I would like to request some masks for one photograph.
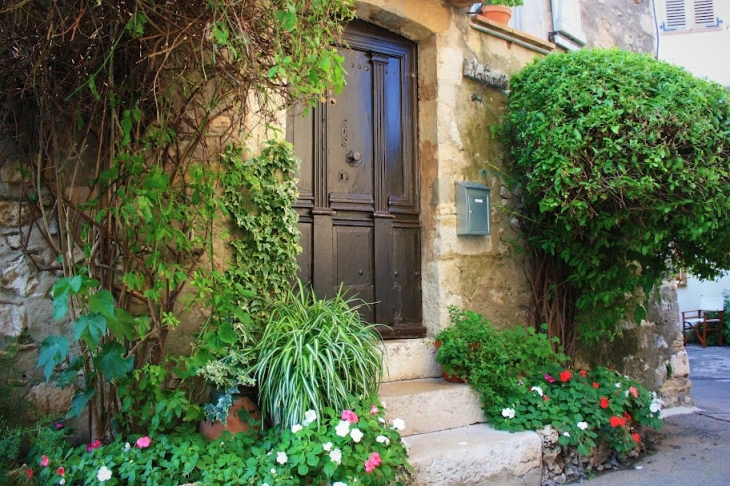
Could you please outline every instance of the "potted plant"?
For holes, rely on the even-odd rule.
[[[352,406],[350,397],[370,396],[376,393],[382,380],[382,366],[383,356],[380,337],[371,324],[364,321],[357,309],[364,304],[352,298],[345,298],[342,286],[333,299],[319,299],[298,280],[298,290],[289,292],[287,296],[273,306],[268,323],[255,347],[257,361],[253,369],[255,378],[259,384],[259,400],[264,416],[272,422],[287,427],[303,422],[307,410],[313,410],[319,418],[325,409],[344,410]]]
[[[523,0],[488,0],[482,4],[480,11],[480,15],[492,21],[505,25],[507,25],[511,17],[511,7],[523,5]]]

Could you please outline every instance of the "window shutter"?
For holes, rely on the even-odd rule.
[[[685,4],[686,0],[666,0],[666,21],[664,26],[666,31],[683,30],[687,29],[686,20],[686,8]]]
[[[694,0],[694,23],[696,27],[713,27],[717,25],[717,21],[715,17],[713,0]]]
[[[578,0],[553,0],[551,1],[554,30],[558,33],[557,37],[564,36],[575,48],[587,44],[586,35],[582,28],[582,22],[580,8],[580,4]],[[555,44],[562,45],[557,39]]]

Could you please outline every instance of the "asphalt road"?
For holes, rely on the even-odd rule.
[[[686,347],[690,358],[690,378],[692,382],[691,394],[699,411],[667,417],[661,430],[650,432],[648,440],[650,453],[622,469],[609,472],[582,482],[589,486],[730,486],[730,347],[712,347],[704,348],[694,345]]]

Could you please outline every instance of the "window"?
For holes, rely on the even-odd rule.
[[[719,27],[720,21],[715,14],[714,0],[665,0],[665,20],[662,24],[661,27],[664,32],[669,32],[693,30],[701,30],[707,28]]]

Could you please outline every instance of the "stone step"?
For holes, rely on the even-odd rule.
[[[411,486],[467,486],[472,485],[539,486],[541,482],[541,439],[536,432],[525,432],[511,433],[503,431],[496,431],[484,423],[467,427],[404,437],[409,451],[409,461],[414,469]]]
[[[431,339],[400,339],[384,341],[385,353],[384,382],[388,382],[437,377],[441,376],[441,370],[435,359],[436,349]]]
[[[391,421],[396,418],[400,418],[406,421],[406,429],[400,433],[404,436],[438,431],[467,426],[485,421],[479,398],[468,384],[458,384],[446,382],[442,379],[425,379],[391,382],[382,384],[379,391],[379,396],[386,404],[387,412],[386,416]]]

